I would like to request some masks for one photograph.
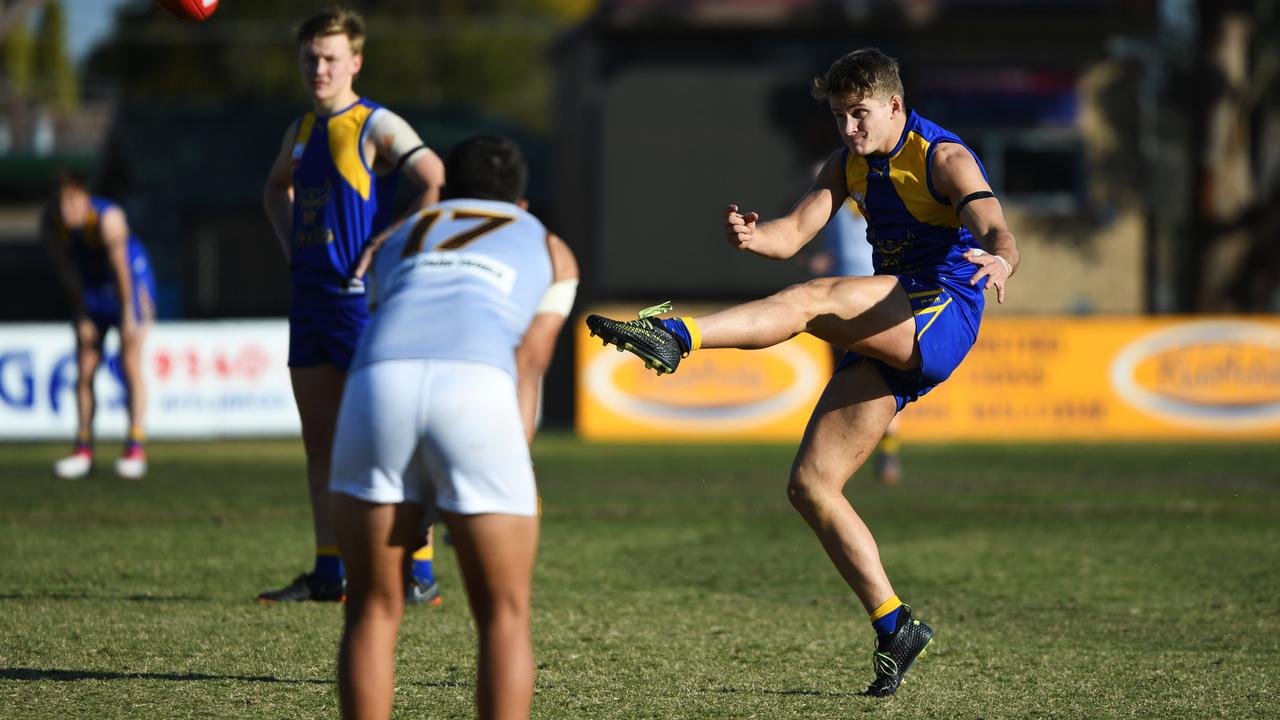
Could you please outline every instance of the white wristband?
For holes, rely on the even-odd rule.
[[[1006,259],[1001,256],[992,254],[992,257],[1001,262],[1004,267],[1006,271],[1007,276],[1011,276],[1012,272],[1012,268],[1010,263]]]

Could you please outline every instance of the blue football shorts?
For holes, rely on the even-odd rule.
[[[897,402],[898,411],[927,393],[950,376],[966,355],[976,340],[984,305],[983,289],[985,282],[975,287],[966,282],[932,276],[904,276],[897,277],[908,296],[915,319],[917,341],[921,356],[921,366],[911,370],[899,370],[879,360],[866,358],[877,367]],[[862,355],[849,350],[837,365],[835,372],[839,372],[861,359]]]
[[[86,313],[96,326],[101,338],[111,327],[119,325],[121,310],[117,288],[114,282],[102,282],[83,286],[82,295]],[[136,322],[140,324],[152,320],[154,313],[154,300],[156,296],[155,283],[147,257],[142,251],[135,251],[131,259],[133,308]]]
[[[289,318],[290,336],[288,367],[310,367],[328,364],[344,371],[349,369],[360,337],[371,316],[364,295],[334,296],[318,301],[307,301],[295,295]]]

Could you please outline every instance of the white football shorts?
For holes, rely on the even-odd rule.
[[[494,513],[527,516],[537,516],[537,491],[518,405],[514,379],[503,369],[477,362],[435,359],[384,360],[359,368],[348,376],[338,418],[333,451],[330,490],[370,502],[382,504],[419,503],[431,514],[433,507],[463,515]]]

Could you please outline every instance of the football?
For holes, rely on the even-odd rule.
[[[181,19],[191,21],[203,21],[207,19],[214,13],[218,6],[220,0],[154,0],[157,4],[171,14]]]

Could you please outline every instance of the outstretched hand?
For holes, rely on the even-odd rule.
[[[988,286],[995,288],[998,303],[1003,303],[1005,295],[1005,285],[1010,276],[1011,268],[1007,260],[997,255],[993,255],[979,248],[972,248],[964,253],[963,257],[972,263],[978,266],[978,271],[970,278],[970,285],[977,285],[983,277],[988,277]]]
[[[737,205],[729,204],[725,210],[724,232],[726,241],[732,246],[738,249],[748,249],[755,232],[756,224],[759,219],[759,214],[755,212],[740,213]]]

